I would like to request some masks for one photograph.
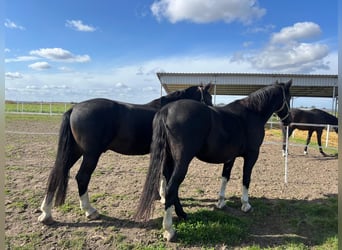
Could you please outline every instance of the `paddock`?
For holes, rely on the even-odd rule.
[[[5,228],[6,246],[14,247],[33,246],[44,249],[66,249],[80,244],[86,249],[107,249],[111,247],[163,245],[167,248],[188,249],[199,249],[209,247],[222,248],[229,245],[229,241],[210,244],[185,246],[180,243],[163,243],[160,233],[161,217],[164,211],[159,203],[152,219],[145,225],[132,220],[141,192],[149,162],[149,155],[139,156],[126,156],[110,152],[103,154],[93,175],[89,187],[92,200],[102,215],[100,220],[88,222],[79,208],[76,182],[74,178],[80,164],[79,161],[71,170],[66,206],[54,209],[54,216],[58,223],[52,226],[44,226],[36,220],[40,213],[38,209],[44,194],[47,177],[55,159],[57,144],[57,135],[60,123],[60,116],[41,117],[20,115],[6,115],[6,165],[5,190],[6,194],[5,207],[6,211]],[[284,159],[281,153],[281,135],[268,134],[261,148],[259,158],[253,170],[250,192],[250,201],[256,211],[246,215],[239,211],[241,190],[241,159],[237,159],[227,191],[230,206],[224,209],[224,213],[255,221],[250,226],[249,235],[231,247],[260,245],[264,247],[279,246],[292,239],[296,239],[311,247],[314,241],[310,232],[318,228],[314,225],[306,225],[306,229],[302,231],[287,226],[276,210],[271,209],[265,216],[256,221],[255,218],[265,206],[276,207],[280,204],[288,208],[294,203],[306,204],[317,208],[329,202],[331,198],[336,199],[338,192],[338,171],[337,158],[322,157],[316,149],[311,149],[308,156],[303,156],[303,146],[290,146],[291,154],[288,159],[288,183],[284,184]],[[220,185],[222,165],[208,164],[195,159],[191,163],[188,174],[180,189],[180,195],[185,205],[185,210],[191,214],[202,209],[214,211]],[[280,224],[275,225],[274,220],[279,220]]]

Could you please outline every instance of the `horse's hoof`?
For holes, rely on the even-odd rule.
[[[38,217],[38,221],[44,224],[45,225],[51,225],[55,223],[54,218],[53,220],[52,216],[47,217],[43,214]]]
[[[175,242],[177,237],[176,234],[175,230],[173,228],[172,230],[168,232],[169,231],[165,231],[163,234],[164,240],[165,238],[167,242]]]
[[[225,199],[220,199],[217,204],[216,207],[219,209],[223,209],[226,205]]]
[[[247,204],[243,204],[241,208],[241,210],[245,213],[251,212],[252,211],[252,207],[248,202]]]
[[[94,212],[86,216],[88,220],[95,220],[100,218],[100,215],[97,211],[96,209]]]
[[[177,216],[179,220],[185,220],[183,221],[187,220],[188,216],[187,213],[183,212],[179,214],[178,215],[176,211]]]

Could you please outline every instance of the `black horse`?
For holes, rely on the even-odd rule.
[[[177,91],[143,105],[124,103],[106,99],[94,99],[85,101],[77,104],[64,114],[60,130],[57,154],[55,163],[48,178],[46,195],[42,203],[41,208],[42,213],[38,219],[42,223],[49,224],[53,222],[51,214],[52,202],[55,195],[55,206],[62,205],[65,201],[69,175],[69,171],[79,158],[83,155],[83,159],[79,170],[76,176],[81,208],[89,219],[96,219],[99,215],[95,208],[90,205],[88,194],[88,186],[91,176],[97,165],[99,158],[103,152],[110,150],[127,155],[142,155],[150,152],[150,146],[152,138],[152,123],[155,113],[164,105],[171,102],[182,99],[191,99],[204,103],[208,105],[212,105],[212,97],[210,93],[211,84],[203,86],[193,86],[183,90]]]
[[[319,152],[324,156],[329,156],[322,150],[321,140],[322,134],[325,127],[319,126],[311,126],[308,124],[320,124],[333,125],[338,126],[338,118],[320,109],[316,109],[306,110],[294,108],[290,110],[290,114],[292,122],[289,126],[288,136],[290,136],[295,129],[308,131],[306,143],[304,150],[304,154],[307,155],[307,149],[311,139],[313,132],[316,132],[318,145],[319,145]],[[283,139],[283,156],[285,156],[286,138],[286,127],[282,125]],[[338,133],[338,128],[334,127],[335,132]],[[302,125],[295,123],[303,123]]]
[[[275,83],[252,93],[247,97],[233,102],[223,107],[209,107],[200,103],[189,100],[181,100],[164,106],[156,115],[153,121],[153,137],[151,147],[150,165],[136,215],[136,219],[147,220],[153,211],[153,201],[158,198],[158,186],[160,185],[160,197],[165,196],[165,213],[163,221],[164,236],[168,241],[172,239],[175,233],[172,224],[172,205],[174,205],[177,216],[182,219],[186,219],[187,215],[183,210],[178,195],[178,190],[187,173],[189,163],[195,157],[209,163],[224,163],[222,174],[222,182],[217,207],[222,208],[225,204],[225,190],[236,157],[244,157],[243,178],[242,211],[247,212],[252,208],[248,201],[248,191],[252,169],[258,158],[259,150],[265,134],[264,127],[270,116],[275,112],[286,125],[290,122],[289,112],[290,88],[292,80],[286,83]]]

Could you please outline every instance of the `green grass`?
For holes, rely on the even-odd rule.
[[[49,122],[58,123],[58,125],[61,121],[61,116],[59,115],[54,116],[46,115],[24,114],[26,113],[20,114],[22,113],[13,114],[15,113],[8,113],[6,114],[5,115],[5,120],[6,122],[17,121],[21,121],[40,122]]]
[[[246,219],[244,218],[235,217],[228,215],[222,211],[197,210],[199,211],[192,213],[187,221],[183,221],[176,224],[177,236],[180,243],[186,246],[204,246],[208,247],[217,245],[218,244],[234,245],[241,242],[245,239],[248,232],[248,225]]]
[[[52,113],[61,114],[73,106],[73,104],[71,103],[59,103],[29,102],[31,103],[23,102],[17,102],[19,103],[11,102],[6,102],[5,105],[5,111],[8,112],[25,112],[42,113],[46,113],[48,114]]]
[[[178,221],[176,220],[174,224],[177,232],[177,241],[180,246],[185,247],[190,246],[205,249],[210,249],[219,246],[240,247],[242,249],[337,249],[338,245],[338,240],[337,236],[338,228],[337,196],[332,196],[325,199],[313,200],[314,201],[305,200],[290,200],[259,198],[251,198],[251,203],[254,210],[250,213],[244,214],[239,211],[240,205],[240,198],[234,197],[226,203],[229,209],[225,210],[216,210],[210,211],[205,209],[201,209],[189,214],[188,221]],[[259,235],[278,235],[278,240],[265,248],[257,244],[253,235]],[[188,201],[183,201],[184,205]]]

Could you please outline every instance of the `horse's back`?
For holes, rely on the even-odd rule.
[[[151,140],[152,131],[151,127],[153,116],[155,111],[149,108],[145,108],[141,105],[137,105],[119,102],[107,99],[92,99],[75,105],[71,114],[70,121],[71,128],[76,141],[85,152],[89,151],[101,153],[109,149],[124,154],[145,154],[149,152],[149,144]]]
[[[297,123],[318,124],[328,124],[337,125],[337,118],[329,113],[319,109],[313,108],[315,109],[307,109],[309,110],[303,109],[291,109],[292,122]]]

